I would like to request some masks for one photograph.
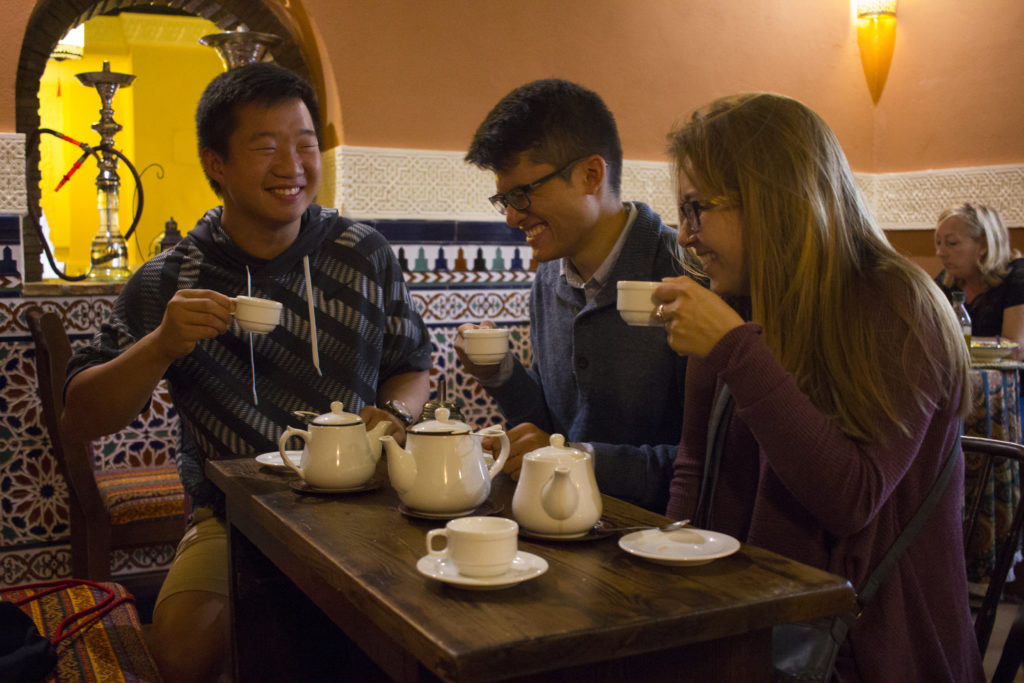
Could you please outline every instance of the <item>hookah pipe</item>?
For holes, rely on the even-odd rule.
[[[102,71],[75,74],[82,85],[96,88],[101,100],[100,120],[92,125],[92,129],[100,134],[101,144],[95,148],[52,129],[41,128],[34,132],[32,149],[38,142],[38,136],[43,133],[50,134],[81,148],[84,152],[64,176],[54,190],[58,192],[91,154],[96,160],[100,171],[96,183],[100,198],[100,231],[92,243],[90,255],[91,265],[89,273],[84,276],[69,276],[58,269],[48,244],[42,233],[41,218],[30,209],[29,214],[36,228],[51,265],[58,276],[65,280],[78,281],[93,276],[99,266],[107,265],[107,275],[114,275],[113,279],[120,279],[119,273],[130,275],[127,265],[127,239],[131,237],[140,220],[143,204],[143,191],[139,173],[125,155],[114,147],[113,136],[123,128],[113,118],[112,98],[119,87],[128,87],[136,77],[131,74],[111,72],[109,62],[104,61]],[[122,160],[132,173],[138,198],[131,225],[124,237],[118,235],[116,209],[119,184],[117,161]]]
[[[88,157],[93,156],[99,164],[100,158],[96,149],[86,143],[78,141],[64,134],[49,128],[40,128],[33,133],[25,148],[32,148],[42,133],[52,135],[81,148],[83,153],[62,178],[53,191],[58,192],[82,165]],[[124,154],[115,148],[101,145],[100,149],[105,149],[119,158],[127,166],[133,177],[137,191],[138,199],[131,224],[124,237],[126,242],[132,236],[140,221],[144,202],[144,195],[141,179],[135,167]],[[34,206],[29,206],[28,215],[37,233],[50,266],[60,279],[68,281],[81,281],[87,278],[88,274],[74,276],[68,275],[60,269],[41,227],[41,219]],[[98,259],[94,263],[103,263],[115,258],[116,254],[110,253]]]

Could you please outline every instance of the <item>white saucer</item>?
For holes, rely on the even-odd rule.
[[[722,533],[687,527],[666,533],[656,529],[643,530],[628,534],[619,539],[619,546],[628,553],[659,563],[671,565],[694,566],[703,564],[732,554],[739,550],[741,544],[738,540]]]
[[[262,465],[276,469],[287,471],[292,471],[284,463],[278,450],[273,452],[263,453],[255,457],[256,461]],[[298,466],[300,465],[302,450],[289,450],[285,452],[294,465]]]
[[[419,558],[416,567],[422,575],[462,588],[474,590],[491,590],[509,587],[541,575],[548,570],[548,563],[543,558],[524,551],[518,551],[508,571],[501,575],[490,577],[471,577],[461,575],[448,558],[429,555]]]

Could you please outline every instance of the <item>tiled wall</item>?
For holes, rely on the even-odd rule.
[[[51,453],[37,395],[34,351],[24,319],[25,310],[34,304],[60,313],[76,345],[90,337],[110,310],[114,294],[24,297],[17,277],[15,284],[0,291],[0,361],[5,369],[0,380],[0,585],[62,577],[69,574],[67,488]],[[456,325],[488,319],[511,328],[513,349],[528,363],[530,355],[527,336],[528,292],[533,274],[529,269],[529,252],[520,234],[499,223],[439,221],[370,221],[392,241],[396,255],[406,263],[409,284],[416,305],[428,327],[433,344],[432,387],[444,376],[449,398],[463,401],[465,420],[480,428],[501,420],[493,401],[458,365],[452,347]],[[161,464],[173,458],[178,424],[167,394],[160,391],[149,412],[124,430],[95,444],[96,463],[104,467]],[[114,572],[121,575],[169,563],[174,548],[165,546],[114,555]]]

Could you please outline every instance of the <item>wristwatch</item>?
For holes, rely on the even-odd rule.
[[[392,399],[383,404],[383,409],[387,411],[399,419],[406,428],[410,426],[414,423],[414,418],[411,412],[403,401]]]

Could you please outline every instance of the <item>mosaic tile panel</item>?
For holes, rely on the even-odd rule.
[[[66,578],[70,575],[71,555],[69,543],[57,543],[43,546],[20,547],[14,548],[0,547],[0,585],[15,585],[32,582]]]
[[[68,488],[50,448],[48,438],[38,440],[19,442],[8,441],[0,450],[0,510],[2,514],[0,521],[0,541],[5,546],[66,539],[69,532]]]
[[[24,310],[35,304],[60,313],[76,347],[90,337],[111,308],[113,296],[24,298],[0,298],[0,368],[0,477],[0,583],[11,584],[70,576],[68,487],[52,454],[37,392],[35,352],[24,321]],[[126,467],[172,463],[178,438],[178,421],[165,386],[160,385],[147,411],[121,432],[93,443],[96,467]],[[168,565],[175,550],[171,546],[137,549],[130,553],[114,553],[112,568],[117,577]]]

